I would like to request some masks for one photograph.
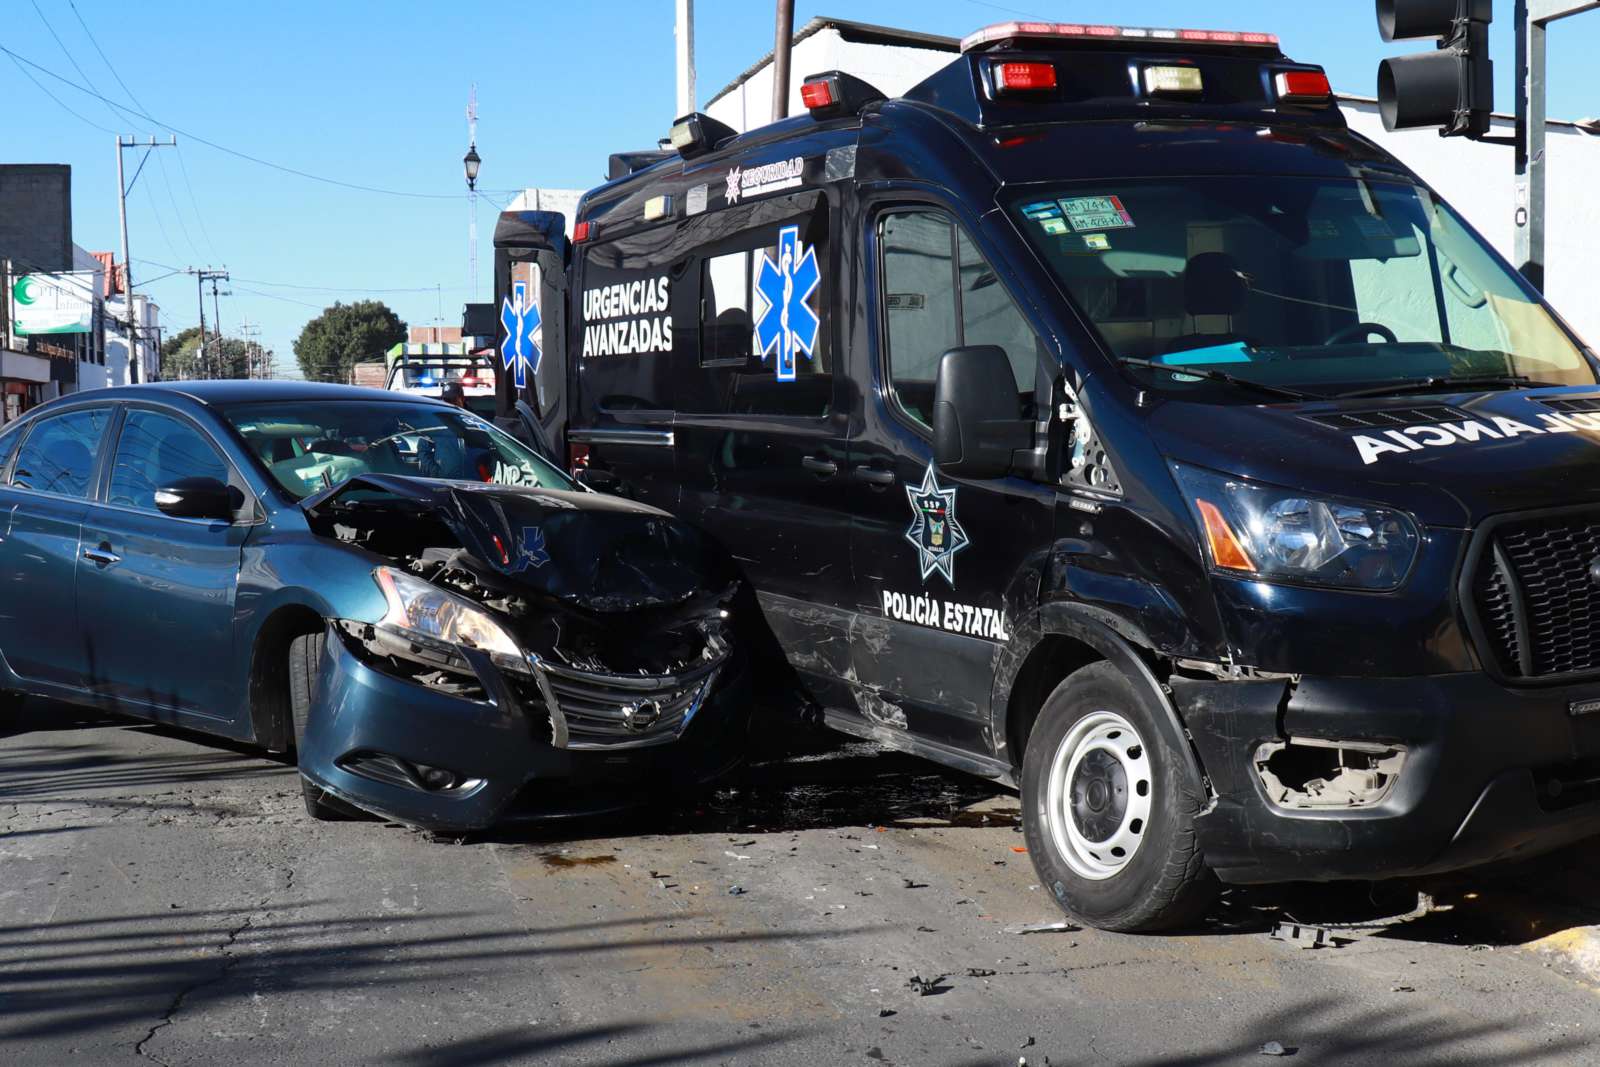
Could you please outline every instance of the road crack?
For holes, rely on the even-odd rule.
[[[134,1054],[166,1067],[171,1067],[168,1063],[148,1051],[148,1047],[159,1032],[171,1026],[188,998],[201,989],[222,982],[242,959],[230,951],[237,939],[252,927],[255,916],[249,916],[238,926],[228,930],[217,948],[221,955],[220,964],[214,974],[186,986],[178,991],[160,1018],[135,1045]]]

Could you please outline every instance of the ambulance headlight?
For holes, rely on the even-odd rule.
[[[1176,463],[1174,471],[1198,523],[1209,561],[1216,570],[1241,576],[1376,591],[1396,589],[1404,579],[1417,555],[1420,536],[1412,519],[1400,512],[1376,505],[1309,495],[1301,491],[1275,487]]]

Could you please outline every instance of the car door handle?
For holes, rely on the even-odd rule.
[[[121,562],[122,558],[110,551],[108,545],[103,545],[97,548],[86,547],[81,551],[84,559],[89,560],[101,566],[110,566]]]
[[[897,479],[895,472],[891,470],[863,464],[853,468],[853,476],[857,479],[879,487],[886,487],[892,485]]]
[[[828,459],[809,456],[804,456],[801,461],[802,467],[808,471],[823,477],[830,477],[837,474],[839,468],[836,462]]]

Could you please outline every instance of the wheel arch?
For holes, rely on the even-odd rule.
[[[1174,752],[1181,753],[1188,771],[1209,793],[1209,785],[1182,718],[1152,664],[1157,655],[1152,645],[1122,619],[1101,618],[1096,610],[1078,603],[1044,604],[1016,629],[999,665],[992,698],[995,715],[994,733],[1001,758],[1009,760],[1020,776],[1027,737],[1046,697],[1072,672],[1091,663],[1105,661],[1116,667],[1149,702],[1157,722]]]
[[[254,741],[274,753],[287,752],[292,746],[292,727],[288,672],[286,666],[290,643],[298,636],[321,631],[327,624],[328,617],[326,605],[316,606],[306,601],[293,601],[277,605],[264,619],[254,634],[248,670],[248,709]]]

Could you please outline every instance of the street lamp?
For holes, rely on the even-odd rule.
[[[463,158],[463,164],[466,178],[470,190],[475,191],[475,185],[481,164],[481,158],[478,154],[474,143],[469,146],[467,154]]]

